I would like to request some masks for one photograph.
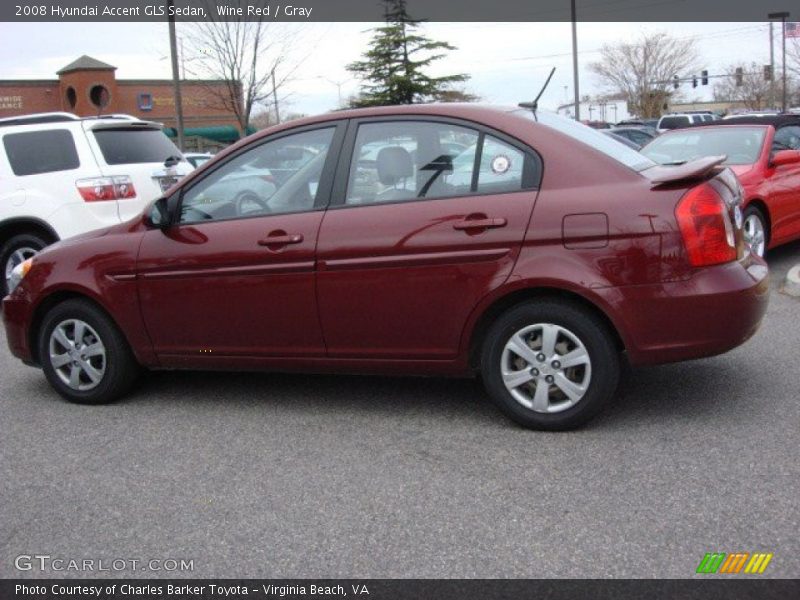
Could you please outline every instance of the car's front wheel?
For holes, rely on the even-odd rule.
[[[40,329],[39,354],[45,376],[57,392],[69,401],[84,404],[100,404],[114,401],[129,391],[135,382],[139,373],[139,367],[124,337],[107,314],[92,303],[81,299],[72,299],[57,305],[47,313]]]
[[[519,305],[499,317],[489,329],[482,352],[481,369],[486,388],[495,403],[513,420],[529,429],[564,430],[580,426],[596,415],[614,394],[619,380],[620,366],[619,352],[609,329],[597,316],[577,305],[547,300]]]

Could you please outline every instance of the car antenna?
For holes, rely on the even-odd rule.
[[[538,95],[536,97],[532,102],[522,102],[517,105],[522,108],[526,108],[531,110],[535,119],[536,119],[536,112],[538,108],[538,102],[540,98],[546,89],[556,69],[557,68],[553,67]]]

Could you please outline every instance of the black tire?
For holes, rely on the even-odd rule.
[[[551,300],[541,300],[518,305],[500,316],[490,327],[483,345],[481,359],[481,372],[485,386],[491,398],[505,414],[517,423],[527,428],[545,430],[569,430],[583,425],[600,412],[613,396],[617,388],[621,371],[620,355],[611,332],[602,320],[592,313],[576,304]],[[513,335],[525,328],[538,324],[552,324],[567,330],[582,343],[589,357],[591,369],[583,396],[574,404],[559,412],[538,412],[524,405],[513,396],[504,383],[501,371],[505,347]],[[567,369],[561,370],[561,374],[581,377],[587,374],[580,365],[568,373]],[[553,383],[547,384],[550,395],[558,398],[563,393]],[[559,343],[563,349],[573,341],[559,332]],[[522,387],[522,395],[531,392],[538,388]],[[549,371],[553,363],[548,360],[535,366],[545,365]],[[521,372],[530,367],[534,371],[534,366],[529,365],[522,368],[518,366],[508,368],[514,370],[521,368]],[[513,353],[505,357],[519,362],[520,358]],[[561,401],[568,401],[565,394]]]
[[[0,280],[0,299],[8,294],[8,288],[6,278],[6,268],[13,254],[21,249],[31,249],[38,252],[48,245],[48,241],[36,234],[20,234],[12,237],[5,242],[0,249],[0,273],[2,273]]]
[[[115,401],[125,395],[135,384],[140,372],[140,368],[126,340],[110,317],[101,309],[89,301],[80,299],[71,299],[58,304],[47,313],[41,326],[38,347],[43,370],[46,377],[55,390],[68,401],[81,404],[103,404]],[[92,389],[85,390],[74,389],[61,379],[51,361],[49,344],[51,335],[58,324],[75,319],[82,321],[96,332],[105,349],[104,363],[105,369],[101,379]]]
[[[764,246],[763,250],[759,256],[763,257],[766,253],[768,244],[769,244],[770,234],[768,222],[760,208],[751,204],[746,209],[743,214],[743,222],[746,223],[749,218],[754,217],[760,221],[762,230],[764,233]]]

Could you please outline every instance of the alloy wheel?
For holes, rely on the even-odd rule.
[[[760,257],[764,256],[766,241],[765,227],[761,217],[756,213],[748,215],[744,222],[743,231],[745,240],[750,247],[752,251]]]
[[[96,331],[87,323],[78,319],[69,319],[59,323],[53,330],[49,339],[49,358],[51,366],[62,382],[70,388],[77,391],[88,391],[100,384],[106,371],[107,363],[106,348]]]
[[[18,248],[11,253],[6,262],[5,269],[5,280],[6,278],[7,290],[11,279],[13,269],[18,265],[37,254],[38,250],[32,247],[24,246]]]
[[[504,385],[513,398],[524,407],[539,413],[558,413],[575,406],[587,393],[591,379],[591,359],[585,345],[574,333],[563,327],[552,323],[538,323],[522,328],[512,335],[505,345],[501,357],[501,374]]]

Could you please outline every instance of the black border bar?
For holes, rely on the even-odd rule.
[[[340,598],[378,600],[522,600],[617,600],[636,599],[659,600],[739,600],[784,600],[800,597],[800,579],[721,578],[665,580],[646,579],[630,580],[600,580],[560,579],[529,580],[383,579],[300,580],[260,579],[176,579],[172,580],[122,579],[0,579],[0,597],[4,600],[85,600],[89,598],[104,600],[216,600],[223,598],[230,600],[252,599],[287,600],[331,600]],[[312,593],[312,585],[320,589],[341,590],[347,593]]]
[[[585,22],[766,22],[770,13],[790,11],[789,21],[800,20],[800,9],[794,0],[576,0],[576,21]],[[380,22],[385,17],[380,0],[174,0],[177,21],[230,20],[265,20],[281,22]],[[166,20],[167,0],[3,0],[0,4],[0,22],[162,22]],[[407,0],[407,9],[412,18],[440,22],[555,22],[572,20],[571,0]],[[217,9],[225,6],[242,8],[242,17],[232,14],[221,18]],[[262,9],[261,16],[254,14],[256,9]],[[268,16],[262,13],[265,7],[269,8]]]

